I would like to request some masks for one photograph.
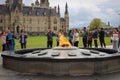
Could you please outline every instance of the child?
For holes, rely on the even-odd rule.
[[[92,47],[92,32],[89,32],[88,39],[88,47]]]

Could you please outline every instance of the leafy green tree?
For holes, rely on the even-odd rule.
[[[97,18],[95,18],[91,21],[90,26],[90,30],[97,29],[101,28],[102,23],[101,19]]]

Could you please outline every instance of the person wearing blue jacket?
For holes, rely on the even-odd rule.
[[[14,42],[15,37],[11,32],[9,29],[7,32],[6,41],[8,49],[8,50],[13,51],[14,51],[15,45],[15,40]]]
[[[21,46],[21,49],[25,49],[26,47],[27,39],[26,41],[27,37],[27,34],[25,34],[25,31],[22,31],[19,37]]]

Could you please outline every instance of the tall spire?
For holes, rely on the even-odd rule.
[[[58,4],[58,15],[60,15],[60,8]]]
[[[68,6],[66,1],[65,12],[65,14],[68,14]]]
[[[65,30],[66,32],[69,28],[69,15],[67,2],[66,1],[65,9],[65,13],[64,17],[65,21]]]

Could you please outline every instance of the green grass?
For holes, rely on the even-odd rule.
[[[47,37],[45,36],[39,36],[35,37],[28,37],[27,42],[27,48],[46,48],[47,42]],[[107,45],[111,45],[110,38],[111,37],[105,37],[106,46]],[[16,44],[15,47],[16,51],[17,49],[21,49],[20,46],[19,40],[15,40]],[[82,39],[80,36],[79,46],[83,46]],[[56,45],[56,37],[54,37],[53,46],[54,48]],[[1,48],[2,48],[0,44],[0,50],[1,52]],[[99,43],[99,39],[98,42],[99,46],[100,44]],[[94,46],[94,45],[92,42],[93,46]]]

